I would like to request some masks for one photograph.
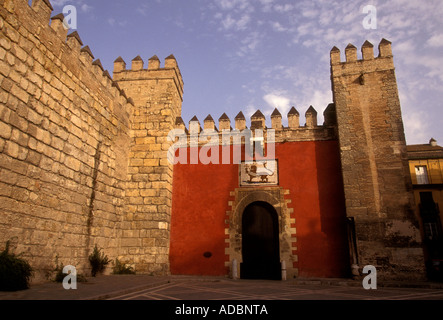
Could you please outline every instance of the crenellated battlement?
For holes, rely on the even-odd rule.
[[[120,233],[115,227],[115,222],[122,214],[129,151],[123,147],[129,145],[132,124],[130,116],[134,108],[134,103],[104,69],[102,64],[83,43],[77,31],[68,33],[64,25],[64,15],[60,13],[51,17],[53,9],[48,0],[33,0],[32,5],[22,0],[5,0],[0,3],[0,106],[1,111],[0,122],[0,171],[5,172],[17,171],[23,184],[20,188],[2,172],[1,183],[14,190],[10,193],[0,195],[0,202],[9,204],[3,208],[3,215],[14,215],[23,222],[27,215],[28,223],[13,226],[0,222],[0,243],[13,238],[18,239],[18,250],[30,253],[29,259],[37,273],[36,278],[41,279],[52,266],[55,256],[83,270],[87,269],[89,251],[95,243],[102,244],[106,242],[108,253],[117,256],[120,245],[118,240]],[[63,221],[63,224],[54,224],[51,230],[40,221]],[[20,193],[29,195],[31,188],[34,195],[19,198]]]
[[[393,69],[394,67],[392,51],[391,46],[391,42],[383,38],[378,45],[379,56],[374,56],[374,48],[373,44],[366,40],[361,47],[361,59],[358,59],[358,49],[350,42],[345,49],[345,60],[341,61],[341,52],[337,47],[333,47],[330,52],[330,63],[333,76],[340,76],[346,74],[360,74],[361,76],[360,82],[364,82],[364,74],[384,70]]]
[[[44,76],[43,69],[50,68],[57,75],[66,78],[65,72],[69,72],[67,82],[79,83],[87,79],[92,81],[95,77],[96,81],[88,82],[88,89],[94,92],[104,91],[112,95],[112,99],[124,104],[127,112],[133,103],[114,81],[108,71],[104,69],[99,59],[95,60],[89,46],[84,46],[77,30],[68,34],[68,29],[65,25],[63,13],[59,13],[51,17],[53,8],[49,0],[33,0],[31,6],[24,1],[8,0],[1,9],[7,12],[4,26],[5,32],[12,42],[18,43],[22,36],[28,36],[20,33],[24,30],[35,36],[30,36],[31,40],[24,49],[29,50],[29,59],[34,60],[39,64],[33,67],[38,75]],[[47,59],[36,49],[41,47],[47,52]],[[23,27],[18,32],[13,26],[18,23]],[[63,82],[66,79],[57,79]],[[103,106],[107,109],[111,106]],[[33,45],[37,48],[32,49]]]
[[[250,117],[250,127],[247,126],[246,119],[243,113],[239,112],[232,123],[228,116],[224,113],[218,119],[218,127],[210,114],[204,120],[202,125],[196,115],[189,122],[188,128],[181,117],[177,117],[174,127],[188,136],[201,134],[204,135],[218,135],[222,144],[222,135],[236,134],[250,130],[253,137],[256,130],[260,130],[266,134],[267,130],[274,129],[276,142],[303,141],[326,140],[336,140],[336,127],[335,106],[332,102],[325,110],[323,114],[325,120],[323,124],[319,125],[317,119],[317,112],[313,106],[309,107],[305,114],[306,123],[302,126],[300,124],[300,114],[293,106],[287,115],[288,126],[282,126],[282,116],[279,110],[275,108],[270,117],[271,123],[271,127],[266,127],[266,118],[259,109]]]
[[[341,63],[346,63],[359,61],[366,60],[371,60],[379,58],[393,58],[391,46],[391,42],[383,38],[380,42],[378,48],[379,54],[376,58],[374,55],[373,44],[366,40],[363,44],[361,48],[362,59],[358,59],[357,54],[357,48],[353,44],[349,43],[345,49],[345,61],[341,61],[340,50],[335,46],[331,49],[330,53],[331,61],[331,65],[335,65]]]
[[[93,61],[94,57],[88,45],[83,47],[83,43],[77,31],[68,34],[68,30],[64,24],[64,16],[62,12],[51,17],[53,8],[48,0],[33,0],[31,7],[24,1],[9,0],[5,4],[5,8],[11,14],[20,12],[20,15],[14,15],[25,29],[35,35],[34,41],[35,45],[39,42],[52,52],[54,56],[55,68],[61,69],[65,66],[69,66],[71,72],[73,81],[80,81],[84,76],[79,75],[83,72],[88,72],[92,71],[98,81],[97,86],[104,85],[107,91],[113,93],[115,99],[119,100],[125,96],[122,90],[113,90],[113,80],[109,78],[109,73],[104,69],[99,60]],[[6,32],[11,32],[13,37],[18,39],[19,35],[16,31],[6,26]],[[45,67],[42,58],[38,61]],[[126,97],[125,103],[131,103]]]
[[[165,58],[164,67],[161,67],[161,60],[155,55],[148,59],[146,69],[144,61],[139,55],[131,60],[131,68],[127,70],[127,65],[122,57],[118,57],[114,62],[114,68],[113,75],[115,81],[130,81],[169,80],[173,80],[176,88],[181,100],[183,100],[183,89],[184,85],[181,73],[174,55],[172,54]]]

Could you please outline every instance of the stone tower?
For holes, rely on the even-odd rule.
[[[373,45],[367,41],[362,45],[362,59],[357,59],[357,48],[350,43],[345,50],[345,61],[341,62],[339,49],[334,47],[330,53],[332,91],[336,110],[347,216],[354,234],[355,251],[351,254],[354,264],[358,263],[361,268],[366,265],[376,265],[380,277],[415,278],[423,276],[423,255],[419,230],[414,214],[414,202],[406,155],[406,146],[392,53],[390,42],[384,39],[379,43],[379,56],[374,58]]]
[[[169,246],[170,220],[172,201],[172,179],[173,165],[167,160],[167,152],[172,143],[167,140],[168,132],[174,128],[176,118],[181,116],[181,108],[183,96],[183,81],[175,57],[171,55],[166,58],[164,68],[160,67],[160,61],[157,56],[150,57],[146,70],[142,58],[138,56],[132,60],[131,69],[126,69],[126,64],[121,57],[115,60],[113,78],[118,87],[124,91],[126,95],[133,100],[134,108],[131,117],[131,142],[129,156],[128,181],[126,190],[127,208],[122,225],[121,253],[120,258],[125,262],[134,265],[137,271],[142,273],[163,274],[169,273]]]

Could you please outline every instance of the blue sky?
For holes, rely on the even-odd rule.
[[[443,146],[443,3],[439,0],[412,1],[408,0],[374,1],[369,0],[341,1],[227,0],[150,0],[146,1],[128,0],[52,0],[54,15],[62,11],[64,5],[75,5],[78,14],[77,29],[84,44],[90,47],[96,59],[100,59],[104,67],[112,73],[114,60],[120,55],[130,68],[132,58],[140,55],[146,63],[151,56],[156,55],[163,61],[171,52],[176,57],[185,83],[182,116],[186,124],[195,114],[201,122],[209,113],[216,121],[224,112],[233,120],[240,110],[249,118],[259,108],[267,117],[267,125],[270,126],[270,114],[276,106],[283,115],[283,125],[287,124],[286,115],[292,105],[301,113],[301,124],[304,124],[304,113],[311,104],[319,112],[319,125],[323,122],[322,112],[332,100],[330,80],[329,51],[335,45],[341,50],[343,60],[345,47],[351,42],[359,49],[366,39],[374,44],[375,55],[380,41],[384,37],[392,42],[395,65],[406,136],[408,144],[427,143],[432,136]],[[364,29],[362,21],[368,15],[362,12],[365,5],[373,5],[377,10],[377,29]]]

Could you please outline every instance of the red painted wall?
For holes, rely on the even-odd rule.
[[[296,242],[298,261],[295,266],[299,268],[299,276],[306,277],[346,277],[348,270],[349,264],[345,218],[345,205],[338,145],[337,141],[326,141],[322,142],[309,142],[289,143],[277,146],[276,153],[279,159],[280,185],[290,191],[291,206],[294,210],[297,242]]]
[[[298,256],[298,261],[294,266],[299,268],[299,276],[314,277],[345,277],[349,264],[346,235],[344,201],[338,146],[337,141],[318,141],[316,142],[291,142],[276,145],[276,156],[279,166],[279,182],[281,187],[290,190],[290,195],[285,197],[292,200],[288,206],[294,209],[293,216],[296,220],[297,239],[295,252]],[[228,193],[239,187],[238,176],[238,164],[176,164],[174,168],[171,228],[170,263],[172,274],[207,275],[225,275],[229,272],[224,265],[225,259],[225,213],[230,209],[227,202],[233,200]],[[204,252],[211,252],[212,256],[208,258],[204,257]]]

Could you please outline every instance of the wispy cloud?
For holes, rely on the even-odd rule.
[[[213,15],[217,24],[217,31],[225,35],[227,41],[236,48],[234,56],[240,58],[255,56],[259,62],[261,56],[273,52],[275,63],[264,66],[249,64],[250,71],[259,75],[256,84],[262,94],[257,91],[261,100],[255,100],[248,105],[258,105],[263,102],[268,106],[267,112],[280,103],[284,109],[293,104],[305,109],[311,104],[318,110],[320,119],[322,110],[332,101],[329,74],[329,50],[334,46],[340,47],[342,53],[349,42],[360,48],[366,39],[374,44],[374,54],[378,55],[377,46],[382,37],[392,41],[399,90],[407,91],[407,95],[401,100],[405,126],[409,143],[417,143],[429,132],[424,128],[431,125],[418,108],[426,108],[434,110],[442,107],[437,105],[426,106],[422,103],[430,96],[443,98],[441,89],[443,82],[443,65],[441,61],[443,42],[443,23],[440,17],[443,16],[443,7],[439,1],[415,2],[407,0],[394,0],[387,2],[358,0],[345,2],[336,0],[327,1],[319,0],[313,1],[303,0],[296,3],[273,0],[214,0]],[[362,23],[366,15],[362,9],[371,2],[377,9],[377,30],[366,30]],[[289,47],[293,52],[293,59],[282,61],[277,57],[287,57],[285,51]],[[433,124],[434,130],[440,130],[440,126]],[[245,67],[244,59],[241,64]]]
[[[282,13],[286,13],[291,11],[294,10],[295,6],[291,4],[286,4],[282,5],[278,4],[273,7],[276,12]]]
[[[81,7],[80,7],[83,12],[90,12],[93,8],[93,7],[86,4],[82,4]]]
[[[58,7],[63,7],[66,5],[72,5],[78,9],[76,10],[78,10],[85,13],[88,12],[92,11],[93,7],[85,2],[85,0],[79,0],[75,1],[69,0],[50,0],[51,4],[54,8],[58,10],[60,8]]]
[[[432,132],[430,132],[428,124],[430,119],[428,115],[424,112],[415,110],[408,110],[403,116],[403,120],[405,128],[405,135],[407,140],[412,144],[420,144],[425,143],[429,140],[432,135]]]
[[[145,3],[142,4],[136,8],[136,12],[144,16],[146,16],[148,13],[150,9],[149,5]]]
[[[123,27],[128,24],[126,20],[116,20],[115,18],[111,17],[107,19],[108,24],[111,26],[116,26]]]
[[[253,6],[250,1],[251,0],[215,0],[216,5],[217,5],[223,10],[234,10],[238,12],[239,11],[249,11],[253,10]]]
[[[221,25],[223,30],[227,31],[231,30],[238,31],[245,30],[247,26],[251,19],[249,15],[248,14],[244,14],[238,18],[234,18],[231,14],[227,14],[224,18],[222,15],[217,15],[218,18],[221,19]]]
[[[270,93],[263,96],[263,100],[268,104],[268,108],[264,111],[265,115],[270,115],[275,108],[279,110],[282,115],[286,115],[288,112],[290,108],[290,104],[291,100],[284,94],[286,93],[273,92],[275,93]]]
[[[284,32],[288,30],[288,28],[284,27],[279,23],[281,22],[275,21],[274,22],[270,22],[271,25],[274,30],[278,32]]]
[[[443,47],[443,33],[439,33],[434,35],[427,40],[426,44],[431,47]]]
[[[69,0],[50,0],[51,4],[53,7],[57,7],[62,6],[68,3],[68,2],[72,2]]]
[[[243,57],[249,54],[252,54],[257,48],[261,42],[261,38],[262,38],[261,34],[258,32],[253,32],[248,35],[242,40],[241,39],[241,44],[236,52],[236,56]]]

